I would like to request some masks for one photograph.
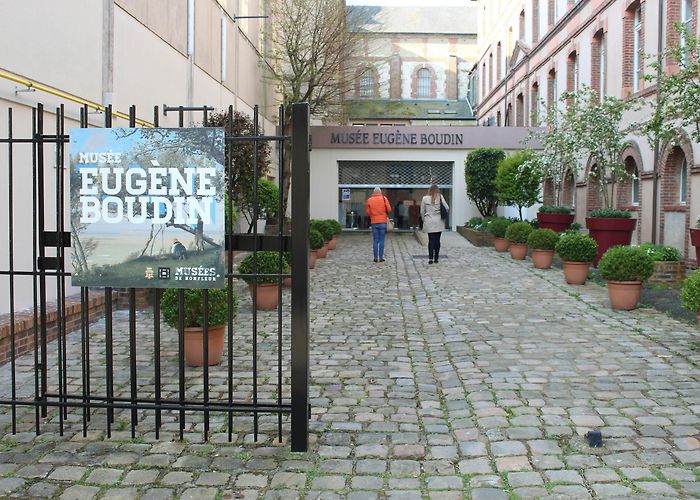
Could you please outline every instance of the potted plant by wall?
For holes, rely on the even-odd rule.
[[[337,236],[341,234],[342,230],[342,226],[337,220],[333,219],[327,219],[323,221],[332,227],[333,231],[333,235],[332,239],[328,243],[328,250],[335,250],[337,245]]]
[[[589,230],[589,235],[598,243],[598,253],[594,265],[598,262],[607,249],[615,245],[629,245],[636,223],[629,212],[622,210],[614,210],[614,201],[615,185],[631,175],[626,168],[622,157],[622,153],[627,144],[629,134],[634,125],[624,128],[622,124],[623,115],[632,108],[632,103],[608,95],[601,100],[590,87],[584,86],[579,90],[571,93],[564,93],[564,97],[570,99],[569,114],[576,137],[577,149],[581,159],[593,165],[589,173],[589,189],[597,189],[602,205],[602,210],[593,210],[586,219],[586,225]]]
[[[473,217],[462,226],[457,226],[457,231],[473,245],[479,247],[483,247],[485,246],[492,247],[494,243],[494,238],[489,229],[490,223],[496,218],[492,217]]]
[[[494,237],[494,247],[497,252],[505,252],[508,248],[508,241],[505,237],[507,229],[513,223],[508,219],[502,218],[494,219],[489,226],[489,230]]]
[[[467,195],[474,203],[480,213],[483,217],[496,215],[496,209],[498,205],[498,199],[495,181],[499,164],[505,158],[505,154],[504,150],[496,148],[482,148],[473,149],[467,156],[465,160],[465,178],[467,189]]]
[[[515,260],[524,260],[527,254],[528,247],[527,242],[529,235],[533,231],[533,227],[527,222],[515,222],[507,227],[505,238],[509,243],[509,247],[511,258]]]
[[[185,361],[188,366],[204,366],[204,301],[202,289],[184,289],[184,353]],[[216,365],[220,363],[224,347],[224,334],[228,311],[228,289],[209,289],[208,294],[208,341],[207,345],[208,365]],[[170,288],[164,291],[161,300],[161,309],[165,323],[174,328],[178,328],[179,310],[178,290]],[[235,318],[236,310],[237,297],[232,289],[233,303],[232,313]]]
[[[310,249],[309,262],[309,268],[314,269],[316,264],[317,258],[318,250],[323,247],[324,243],[323,235],[315,229],[311,228],[309,230],[309,245]]]
[[[548,269],[552,266],[555,244],[559,241],[560,235],[551,229],[547,228],[540,228],[531,232],[527,241],[528,247],[532,249],[532,256],[533,266],[538,269]]]
[[[559,233],[563,232],[569,229],[575,218],[571,208],[564,206],[542,205],[539,209],[537,215],[537,220],[540,228],[547,228]]]
[[[644,243],[639,246],[648,253],[654,262],[654,272],[648,280],[649,284],[670,284],[682,282],[685,278],[685,265],[681,253],[676,247],[657,245],[650,243]]]
[[[586,219],[586,226],[589,231],[589,235],[598,243],[598,252],[593,265],[597,265],[605,251],[613,246],[620,245],[629,245],[637,220],[631,218],[631,212],[624,210],[601,209],[591,211]]]
[[[256,309],[263,310],[268,310],[277,308],[278,304],[279,282],[277,276],[268,276],[279,273],[279,263],[280,253],[272,251],[260,251],[250,254],[245,257],[238,266],[238,273],[244,275],[240,278],[248,283],[250,293],[252,298],[255,298]],[[286,261],[282,258],[282,273],[288,273],[289,270]],[[253,273],[257,273],[257,278],[253,278]]]
[[[329,249],[328,244],[332,239],[334,235],[334,231],[331,225],[325,221],[321,220],[312,220],[310,223],[310,227],[317,230],[321,235],[323,237],[324,243],[322,247],[318,249],[317,254],[318,258],[326,258]]]
[[[681,303],[684,308],[695,313],[699,324],[700,324],[700,269],[696,269],[684,281],[680,294]]]
[[[633,310],[639,302],[641,291],[642,282],[650,277],[654,269],[654,262],[650,255],[642,248],[635,246],[627,246],[622,245],[609,248],[600,260],[599,269],[602,276],[608,280],[608,292],[611,303],[612,309]]]
[[[581,233],[573,232],[563,234],[555,246],[555,251],[562,260],[565,280],[569,284],[583,284],[586,282],[590,265],[597,253],[597,245],[595,241],[588,236]]]
[[[700,267],[700,216],[698,216],[695,223],[695,227],[689,229],[690,233],[690,237],[691,243],[695,248],[696,261],[696,265]]]
[[[520,221],[524,220],[522,210],[539,202],[539,195],[542,178],[539,168],[532,160],[533,154],[531,150],[524,150],[512,154],[503,159],[499,165],[495,182],[499,204],[517,207]]]

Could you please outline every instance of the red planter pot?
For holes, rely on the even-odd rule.
[[[690,228],[690,234],[691,244],[695,247],[696,257],[696,265],[700,267],[700,229]]]
[[[573,214],[557,214],[537,213],[538,224],[539,228],[548,228],[560,233],[568,229],[574,221],[575,215]]]
[[[188,366],[195,367],[204,366],[203,327],[186,327],[184,330],[184,353],[185,361]],[[225,325],[221,325],[208,328],[208,365],[216,365],[220,364],[224,346],[224,337]]]
[[[527,254],[528,248],[527,244],[519,243],[510,243],[509,249],[510,253],[512,259],[517,260],[524,260]]]
[[[586,218],[586,226],[589,231],[589,236],[595,240],[598,246],[598,252],[593,264],[596,266],[603,255],[610,247],[617,245],[630,245],[632,234],[636,226],[637,219],[613,218],[600,218]]]
[[[314,250],[310,250],[309,259],[309,269],[314,269],[316,265],[317,257],[317,252],[318,252],[315,248]]]
[[[259,283],[254,286],[249,283],[249,291],[252,297],[255,293],[256,309],[261,310],[271,310],[277,308],[279,301],[279,285],[276,283],[265,283],[261,284]]]
[[[337,239],[335,235],[334,235],[332,239],[328,242],[328,250],[335,250],[336,248],[337,243]]]
[[[328,246],[327,243],[324,243],[324,246],[318,249],[317,252],[317,258],[322,259],[327,257],[328,250]]]

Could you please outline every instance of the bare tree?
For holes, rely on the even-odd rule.
[[[362,62],[353,58],[362,43],[362,33],[352,27],[361,25],[362,10],[347,10],[343,0],[279,0],[271,4],[271,29],[273,36],[267,57],[271,64],[271,77],[281,94],[285,112],[284,133],[288,134],[291,130],[291,104],[307,101],[312,116],[325,119],[342,119],[344,97],[352,88],[352,77]],[[282,188],[283,198],[283,213],[286,213],[291,177],[291,145],[285,142],[284,180]]]

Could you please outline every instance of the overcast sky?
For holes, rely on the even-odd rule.
[[[347,5],[362,5],[385,6],[422,6],[422,7],[426,6],[425,0],[346,0]],[[433,6],[464,6],[468,4],[467,0],[439,0],[429,5]]]

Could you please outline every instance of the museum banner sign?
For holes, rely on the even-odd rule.
[[[70,188],[72,284],[78,286],[183,288],[223,288],[225,284],[224,259],[224,215],[225,211],[224,130],[215,128],[169,129],[154,128],[113,128],[109,129],[71,129],[70,134]]]
[[[378,149],[471,149],[478,147],[498,147],[510,150],[524,149],[527,139],[533,129],[521,127],[407,126],[311,126],[312,147],[320,149],[338,148],[353,149],[371,148]],[[526,146],[537,148],[539,144],[532,143]]]

